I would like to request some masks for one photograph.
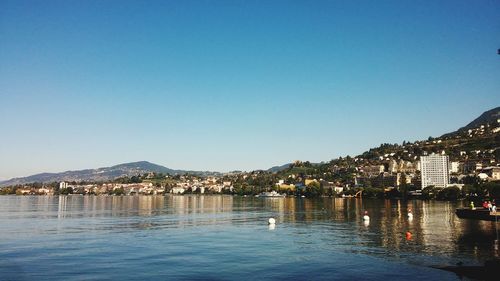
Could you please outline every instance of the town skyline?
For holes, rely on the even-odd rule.
[[[264,169],[298,160],[320,162],[347,155],[356,155],[378,144],[420,140],[454,131],[500,103],[500,62],[497,54],[500,4],[492,2],[443,1],[426,5],[386,1],[372,6],[370,2],[350,3],[319,1],[309,3],[298,1],[249,2],[245,1],[183,2],[87,1],[79,3],[52,1],[1,1],[0,6],[0,133],[0,181],[40,173],[103,167],[134,161],[146,160],[176,169],[220,171]]]
[[[454,173],[455,177],[460,172],[464,173],[460,177],[470,176],[470,172],[478,172],[482,176],[482,171],[492,172],[491,167],[497,166],[497,149],[495,145],[495,138],[500,130],[500,106],[483,113],[478,117],[456,131],[423,140],[412,141],[404,141],[400,144],[384,143],[377,147],[373,147],[359,154],[347,155],[334,159],[313,163],[307,160],[296,160],[269,168],[257,169],[250,171],[233,170],[229,172],[182,170],[170,168],[146,161],[139,161],[114,165],[110,167],[103,167],[79,170],[70,170],[54,173],[41,173],[0,182],[0,186],[18,185],[28,183],[51,183],[63,181],[80,182],[108,182],[129,177],[143,176],[153,173],[160,175],[189,175],[205,177],[218,177],[226,175],[237,174],[269,173],[278,174],[300,163],[326,171],[323,177],[339,169],[338,164],[349,170],[354,166],[356,171],[366,172],[370,177],[377,176],[381,173],[391,172],[383,176],[385,183],[400,185],[400,179],[405,178],[413,184],[421,180],[423,187],[428,186],[445,187],[449,179],[448,173]],[[354,181],[357,186],[364,181],[360,178],[359,182]],[[422,171],[422,176],[415,174],[415,171]],[[496,171],[490,177],[497,178]],[[347,187],[353,182],[344,182]],[[394,179],[393,175],[394,171],[398,172]],[[453,162],[449,161],[449,154],[452,158]],[[419,164],[423,159],[422,168]],[[401,170],[394,169],[397,165]]]

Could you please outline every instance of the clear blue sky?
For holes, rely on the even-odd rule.
[[[102,167],[125,162],[145,160],[178,169],[230,171],[266,168],[295,160],[328,161],[339,156],[358,154],[381,143],[418,140],[452,131],[468,123],[484,111],[500,105],[500,56],[496,54],[500,44],[500,1],[208,1],[0,1],[0,180],[37,173]]]

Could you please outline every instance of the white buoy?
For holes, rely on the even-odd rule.
[[[273,218],[269,218],[268,223],[268,224],[273,225],[275,225],[275,219]]]
[[[368,217],[368,213],[366,210],[363,217],[364,222],[365,221],[369,221],[370,219],[369,215]]]

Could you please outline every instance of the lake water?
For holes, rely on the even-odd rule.
[[[0,196],[0,280],[385,280],[389,279],[424,280],[460,280],[456,274],[431,268],[432,265],[453,265],[459,262],[475,265],[500,255],[495,243],[495,223],[458,219],[453,212],[458,203],[430,201],[411,201],[326,198],[313,199],[301,198],[264,198],[221,196],[74,196]],[[362,221],[363,210],[368,210],[371,219],[369,225]],[[276,219],[275,228],[268,226],[267,221],[271,216]],[[410,206],[413,210],[414,220],[408,220],[407,210]],[[413,233],[411,241],[404,238],[407,230]]]

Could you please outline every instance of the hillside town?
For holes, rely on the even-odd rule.
[[[429,137],[426,141],[405,142],[398,144],[383,144],[355,157],[348,156],[321,163],[315,163],[296,161],[273,170],[262,170],[247,172],[232,172],[223,174],[201,175],[187,173],[183,174],[167,174],[152,172],[120,177],[110,181],[95,182],[75,181],[66,181],[46,183],[34,183],[4,187],[0,190],[1,194],[38,195],[71,194],[94,195],[151,195],[174,194],[217,194],[254,195],[267,191],[274,191],[291,196],[368,196],[375,197],[390,196],[403,197],[424,195],[441,190],[451,188],[456,192],[471,193],[470,187],[488,184],[497,186],[500,180],[499,145],[500,119],[436,138]],[[464,186],[469,186],[469,190],[464,190]]]

